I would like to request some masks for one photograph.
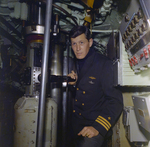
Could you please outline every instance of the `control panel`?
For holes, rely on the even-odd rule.
[[[150,24],[149,19],[145,13],[146,11],[145,12],[146,7],[143,7],[142,3],[145,3],[142,1],[140,1],[140,3],[136,0],[132,0],[131,3],[131,4],[123,18],[120,28],[121,36],[122,36],[122,40],[125,46],[125,49],[128,55],[128,58],[130,66],[135,72],[139,72],[143,70],[145,70],[150,67]]]

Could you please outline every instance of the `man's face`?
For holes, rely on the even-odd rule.
[[[88,54],[89,50],[93,43],[93,39],[92,38],[88,41],[86,38],[85,34],[82,34],[80,35],[75,38],[71,38],[71,45],[75,55],[77,59],[82,59]]]

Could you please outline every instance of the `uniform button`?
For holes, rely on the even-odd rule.
[[[73,113],[75,113],[75,110],[73,110]]]
[[[79,88],[76,89],[79,90]]]
[[[81,115],[81,113],[78,114]]]
[[[84,106],[84,103],[81,104]]]
[[[77,101],[77,99],[74,100]]]
[[[83,94],[85,94],[85,91],[83,91]]]

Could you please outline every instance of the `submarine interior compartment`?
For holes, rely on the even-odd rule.
[[[72,138],[71,123],[70,121],[72,109],[72,101],[73,95],[70,91],[67,84],[71,79],[66,76],[74,67],[74,56],[71,49],[69,37],[69,32],[74,25],[85,25],[89,27],[94,40],[94,44],[101,54],[109,57],[114,62],[114,85],[123,92],[124,108],[121,117],[113,128],[113,136],[108,140],[107,147],[150,147],[150,55],[150,2],[146,0],[53,0],[0,0],[0,147],[71,147]]]

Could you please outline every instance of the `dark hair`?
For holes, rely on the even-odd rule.
[[[69,36],[71,40],[71,38],[76,38],[78,36],[82,34],[85,34],[87,40],[91,39],[91,35],[89,29],[85,26],[75,26],[71,29],[70,34]]]

